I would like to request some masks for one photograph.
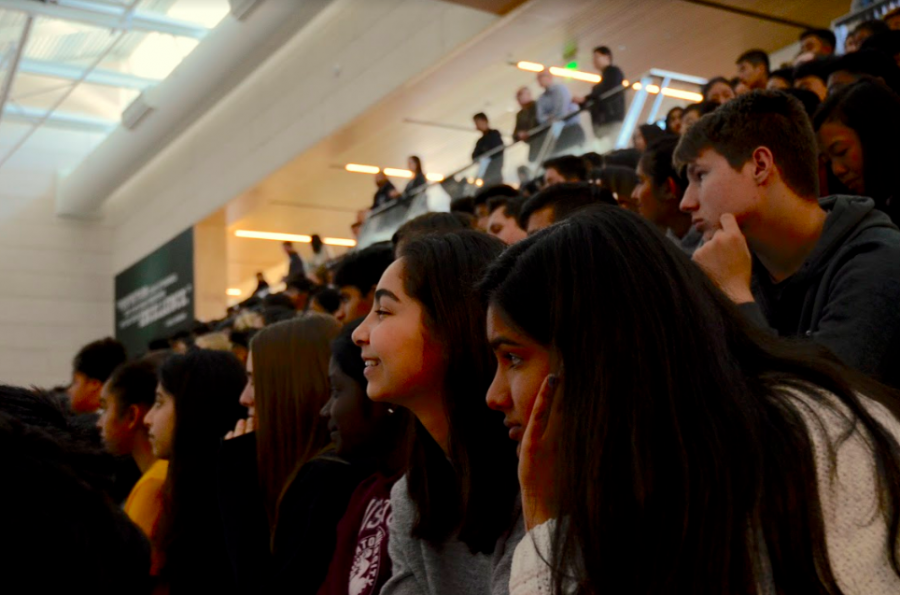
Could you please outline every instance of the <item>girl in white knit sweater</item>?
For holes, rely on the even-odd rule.
[[[900,593],[900,447],[900,423],[885,406],[896,408],[896,395],[849,370],[810,344],[789,343],[754,329],[688,258],[643,220],[620,209],[600,208],[577,215],[509,248],[492,267],[480,286],[489,306],[486,328],[500,364],[487,398],[489,406],[504,413],[511,438],[520,442],[519,476],[528,535],[516,549],[510,581],[511,595],[628,593],[885,595]]]

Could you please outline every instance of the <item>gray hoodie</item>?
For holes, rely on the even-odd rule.
[[[525,533],[523,520],[520,513],[514,528],[498,540],[493,555],[473,554],[463,542],[452,538],[443,543],[439,548],[410,535],[417,510],[408,494],[407,481],[405,476],[396,482],[391,491],[391,517],[389,523],[389,549],[392,565],[392,577],[383,587],[380,595],[507,595],[509,591],[509,577],[514,550]]]
[[[772,329],[782,336],[805,336],[828,348],[845,363],[891,386],[900,387],[900,232],[887,215],[876,209],[873,199],[853,196],[831,196],[820,200],[821,207],[828,212],[821,237],[813,251],[797,273],[779,283],[774,283],[765,268],[755,259],[752,289],[757,302],[741,305],[742,310],[758,323]]]

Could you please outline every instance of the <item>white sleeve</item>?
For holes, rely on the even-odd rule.
[[[891,567],[887,549],[888,533],[884,516],[878,505],[877,488],[877,471],[868,435],[859,425],[845,442],[840,441],[849,426],[849,411],[835,399],[837,411],[830,410],[802,397],[808,408],[800,407],[815,448],[819,493],[830,563],[836,580],[846,595],[895,595],[900,592],[900,580]],[[861,401],[871,415],[896,439],[900,439],[900,424],[883,406],[860,395]],[[831,461],[829,446],[835,449],[835,465]]]
[[[547,562],[550,556],[550,544],[554,521],[550,520],[534,528],[525,535],[519,543],[514,552],[510,575],[509,588],[510,595],[550,595],[552,591],[551,569]]]

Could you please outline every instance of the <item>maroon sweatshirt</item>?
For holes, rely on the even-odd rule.
[[[376,595],[391,575],[391,563],[388,552],[388,526],[391,514],[390,496],[391,488],[403,474],[388,478],[380,473],[376,473],[362,482],[354,492],[344,515],[337,526],[337,543],[326,578],[317,595]]]

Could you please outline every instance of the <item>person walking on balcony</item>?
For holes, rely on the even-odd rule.
[[[418,156],[410,156],[408,159],[408,166],[414,177],[407,184],[404,189],[403,198],[409,199],[424,191],[423,187],[427,185],[427,180],[423,168],[421,160]]]
[[[392,183],[383,171],[379,171],[375,176],[375,182],[377,189],[373,199],[372,209],[376,209],[398,198],[400,194]]]
[[[544,89],[544,93],[537,99],[537,116],[539,124],[544,124],[551,121],[559,121],[563,123],[563,127],[556,142],[556,146],[552,154],[563,154],[584,143],[585,136],[580,124],[578,114],[578,107],[572,100],[571,92],[564,85],[556,83],[553,75],[546,69],[537,74],[537,82]]]
[[[532,136],[531,131],[539,126],[537,115],[537,107],[532,95],[531,90],[527,87],[522,87],[517,91],[516,99],[521,108],[516,117],[516,122],[513,137],[516,141],[523,141],[527,143],[529,147],[529,155],[528,160],[533,163],[538,159],[543,138],[543,133],[538,133]]]
[[[472,155],[473,162],[486,154],[504,146],[500,132],[490,128],[488,117],[483,113],[477,113],[473,118],[476,128],[482,135],[477,142]],[[501,150],[489,156],[490,160],[482,177],[485,186],[499,185],[503,183],[502,171],[504,160],[503,151]]]
[[[625,76],[621,69],[614,65],[612,51],[607,46],[598,46],[593,51],[593,62],[596,69],[601,74],[601,81],[593,87],[589,95],[575,98],[575,103],[587,107],[591,115],[594,134],[599,143],[599,148],[597,152],[601,154],[613,149],[624,119],[626,110],[624,84]]]

